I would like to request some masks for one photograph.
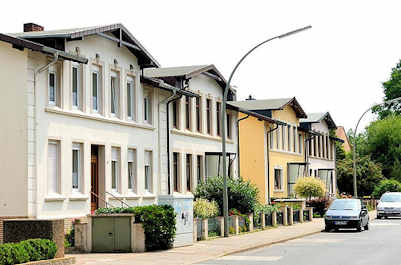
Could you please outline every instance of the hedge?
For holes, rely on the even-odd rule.
[[[0,244],[0,265],[5,265],[18,264],[33,261],[52,259],[54,258],[57,251],[57,246],[53,241],[46,239],[30,239],[16,243],[10,243]]]
[[[168,249],[172,247],[176,231],[176,216],[173,207],[169,205],[151,205],[147,206],[141,206],[126,208],[101,208],[96,210],[95,214],[109,214],[130,213],[135,215],[135,222],[143,224],[145,235],[145,242],[146,250],[149,251],[163,249]]]

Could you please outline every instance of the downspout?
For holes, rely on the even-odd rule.
[[[268,175],[267,173],[268,183],[268,199],[267,203],[269,204],[271,203],[270,186],[270,154],[269,156],[270,149],[269,134],[278,129],[279,124],[276,124],[276,127],[272,129],[269,130],[266,135],[267,139],[267,169]]]
[[[57,62],[59,58],[59,53],[54,51],[53,56],[53,60],[47,64],[41,67],[34,71],[34,99],[35,105],[34,112],[34,116],[35,138],[34,150],[35,154],[35,162],[36,166],[35,170],[36,180],[38,179],[39,174],[38,170],[39,158],[38,154],[37,154],[39,137],[38,136],[38,120],[37,116],[39,104],[39,99],[37,89],[37,81],[38,75],[49,68],[49,67]],[[36,181],[36,210],[35,217],[37,217],[37,213],[39,212],[39,204],[37,203],[38,195],[38,191],[39,181]]]
[[[240,170],[240,134],[239,125],[240,121],[244,120],[250,117],[248,115],[242,118],[237,120],[237,159],[238,157],[237,162],[238,177],[241,177]]]

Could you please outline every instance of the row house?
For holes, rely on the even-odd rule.
[[[2,78],[5,97],[0,97],[0,107],[5,117],[0,134],[1,159],[8,162],[0,164],[4,184],[0,188],[0,217],[64,218],[69,219],[85,216],[100,207],[156,204],[160,195],[186,194],[190,197],[198,182],[210,176],[221,175],[221,136],[220,119],[222,95],[226,82],[224,78],[213,65],[193,67],[163,68],[123,25],[119,24],[97,27],[50,31],[44,31],[43,27],[30,23],[24,25],[24,33],[0,34],[0,56],[2,63],[0,74]],[[236,176],[236,112],[231,110],[228,114],[228,145],[230,175]],[[235,90],[230,90],[230,98],[235,99]]]

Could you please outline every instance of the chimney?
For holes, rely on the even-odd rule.
[[[249,97],[245,100],[254,100],[256,99],[251,96],[253,95],[249,95]]]
[[[25,23],[24,26],[24,32],[29,32],[44,31],[44,27],[34,23]]]

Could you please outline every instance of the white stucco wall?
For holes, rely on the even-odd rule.
[[[0,146],[1,150],[0,155],[0,216],[27,216],[28,212],[28,196],[27,165],[28,161],[27,140],[27,96],[25,88],[26,87],[27,65],[27,51],[22,51],[15,49],[9,44],[4,42],[0,42],[0,75],[2,96],[0,98],[0,111],[2,118],[0,133]]]

